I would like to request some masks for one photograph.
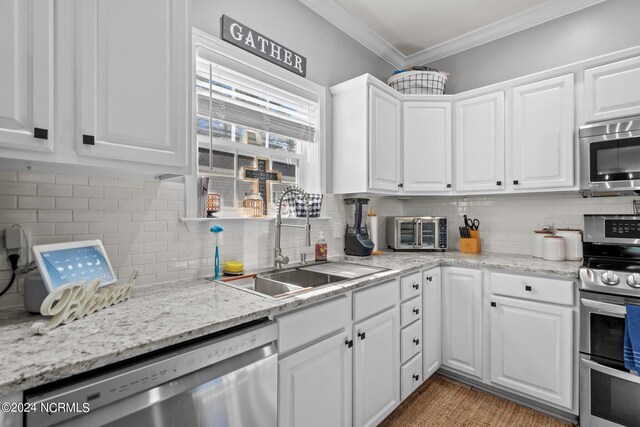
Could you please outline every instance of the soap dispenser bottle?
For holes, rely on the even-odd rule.
[[[315,245],[315,261],[326,261],[327,259],[327,245],[326,241],[324,237],[324,233],[321,231],[319,234],[318,240]]]

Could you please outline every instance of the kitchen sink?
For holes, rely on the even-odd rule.
[[[267,272],[259,273],[254,276],[240,279],[223,281],[226,285],[250,292],[276,299],[286,298],[302,292],[333,284],[337,284],[349,280],[362,277],[386,270],[385,268],[369,267],[340,262],[326,262],[282,270],[272,270]]]

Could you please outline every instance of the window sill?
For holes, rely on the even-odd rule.
[[[215,222],[224,225],[224,223],[233,223],[245,221],[275,222],[275,217],[225,217],[223,218],[180,218],[179,221],[185,224],[189,232],[198,232],[209,231],[211,227]],[[297,217],[283,217],[282,222],[286,224],[304,224],[307,219],[304,217],[299,218]],[[311,222],[322,221],[327,221],[333,219],[330,217],[317,217],[309,219]]]

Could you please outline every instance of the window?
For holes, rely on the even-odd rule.
[[[277,179],[265,181],[263,198],[270,214],[273,210],[273,205],[284,188],[294,183],[312,191],[318,191],[320,164],[318,145],[318,128],[320,105],[319,89],[316,94],[289,82],[298,76],[289,75],[281,79],[274,78],[273,72],[263,72],[264,63],[258,69],[221,53],[219,49],[210,49],[200,42],[196,41],[195,71],[194,82],[195,143],[197,147],[197,175],[198,217],[206,216],[206,192],[220,194],[222,199],[222,210],[240,209],[245,194],[258,191],[258,183],[247,176],[249,171],[265,166],[267,172],[273,171]],[[234,56],[242,56],[243,52],[234,47]]]

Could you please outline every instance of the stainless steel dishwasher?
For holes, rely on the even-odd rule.
[[[137,361],[130,365],[52,389],[44,387],[25,392],[25,401],[45,410],[27,413],[26,427],[55,425],[76,426],[155,426],[277,426],[277,354],[275,344],[277,337],[277,327],[274,321],[265,321],[242,329]]]

